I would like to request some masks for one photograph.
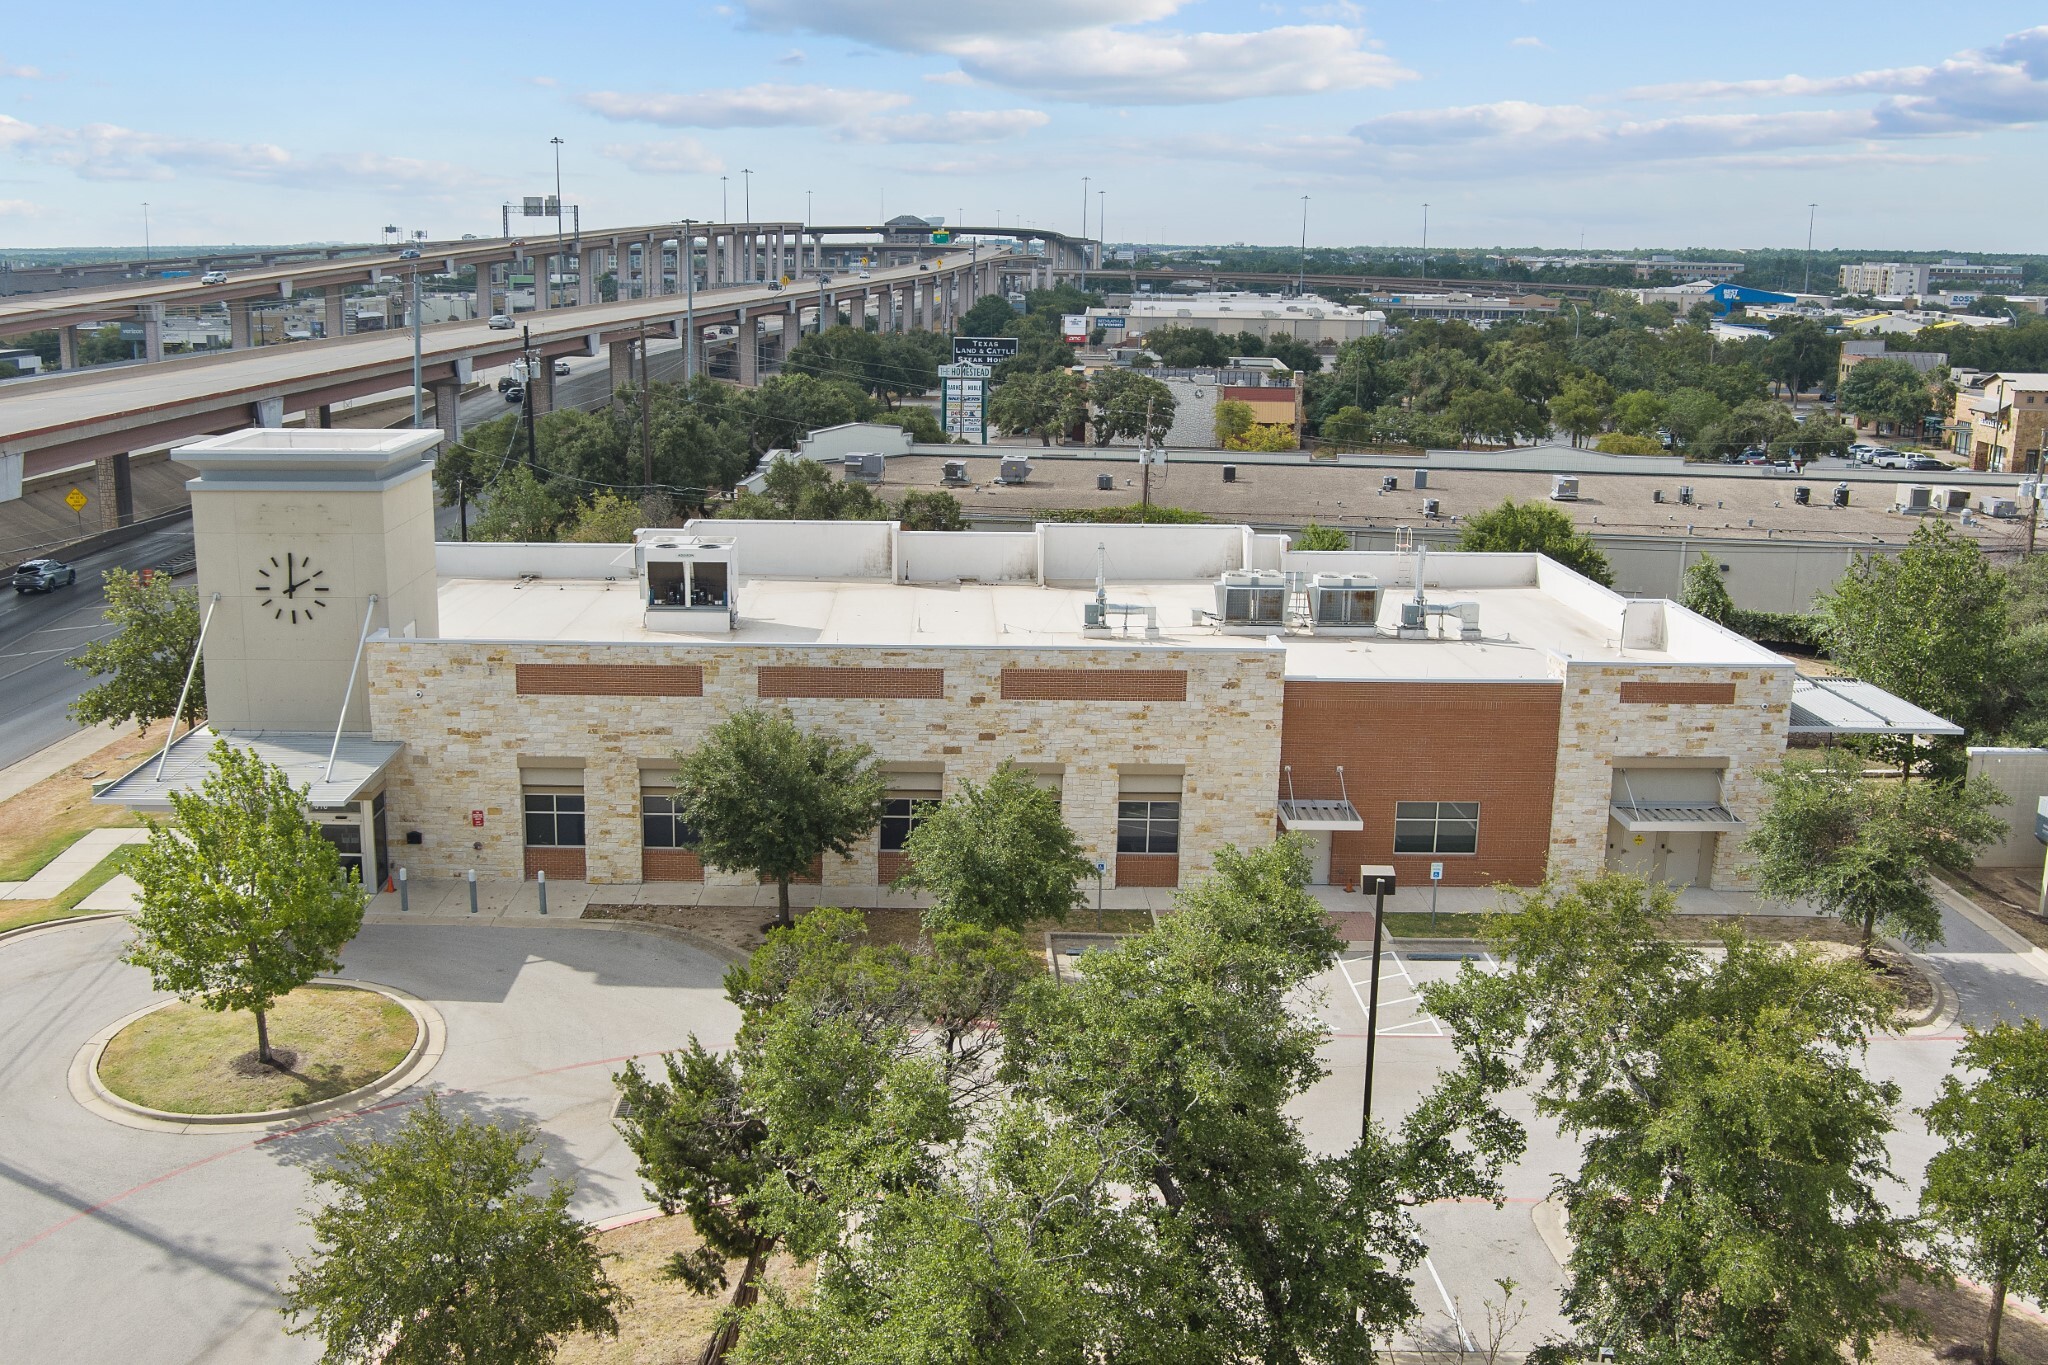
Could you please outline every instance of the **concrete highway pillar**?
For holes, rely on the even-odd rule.
[[[662,263],[660,242],[650,237],[642,246],[642,257],[643,296],[650,298],[659,296],[662,292]]]
[[[445,442],[452,444],[460,440],[463,432],[460,404],[462,384],[453,378],[434,382],[430,387],[433,400],[435,425],[442,431]]]
[[[493,266],[488,262],[480,262],[476,265],[475,288],[475,303],[477,318],[484,319],[492,316],[495,311],[492,305],[492,278]],[[330,318],[339,311],[336,307],[330,311]]]
[[[537,312],[550,310],[552,304],[552,280],[553,272],[550,255],[545,250],[534,254],[530,259],[533,288],[534,308]]]
[[[230,300],[228,305],[230,340],[230,349],[246,349],[252,344],[252,308],[249,299]]]
[[[578,285],[577,300],[580,306],[590,306],[600,300],[600,277],[602,270],[603,252],[601,248],[590,248],[579,253],[577,260]]]
[[[635,363],[635,343],[631,341],[616,341],[608,344],[609,369],[608,380],[611,391],[615,394],[621,389],[636,386],[637,374]]]
[[[331,405],[323,404],[318,406],[316,415],[318,429],[331,429],[333,425],[333,410]]]
[[[338,337],[343,335],[345,330],[344,309],[344,297],[341,287],[331,286],[323,289],[323,334],[327,337]]]
[[[96,462],[96,477],[101,529],[108,530],[132,524],[134,517],[133,497],[129,453],[122,452],[100,457]]]
[[[741,384],[750,386],[759,382],[758,370],[760,335],[759,318],[747,315],[743,310],[740,316],[736,341],[738,379]]]
[[[543,415],[554,410],[554,377],[552,371],[552,360],[545,357],[536,357],[536,362],[525,389],[536,416]]]
[[[152,363],[163,360],[162,322],[163,318],[163,304],[144,304],[137,309],[143,332],[144,358]]]
[[[58,327],[59,367],[64,370],[78,369],[78,330],[76,326]]]

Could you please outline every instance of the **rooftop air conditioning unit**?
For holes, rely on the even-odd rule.
[[[844,457],[845,477],[849,480],[871,483],[878,483],[884,478],[887,458],[880,452],[851,452]]]
[[[1311,576],[1309,592],[1312,620],[1317,627],[1372,629],[1377,625],[1382,588],[1378,580],[1371,575],[1318,573]]]
[[[1580,480],[1576,476],[1562,475],[1554,475],[1550,497],[1556,501],[1576,501],[1579,497]]]
[[[1950,486],[1939,486],[1932,490],[1933,505],[1938,512],[1960,512],[1966,510],[1970,503],[1970,490],[1964,487]]]
[[[970,482],[967,472],[965,460],[949,460],[944,462],[941,482],[946,485],[963,486]]]
[[[1398,477],[1394,475],[1384,475],[1381,480],[1381,492],[1386,493],[1393,492],[1398,489]]]
[[[1850,503],[1850,488],[1846,482],[1838,482],[1834,487],[1831,494],[1831,504],[1836,507],[1848,507]]]
[[[1223,626],[1278,628],[1284,624],[1288,592],[1285,574],[1272,570],[1240,570],[1224,572],[1216,585],[1217,615]]]
[[[1922,514],[1934,510],[1933,497],[1934,490],[1929,486],[1916,484],[1902,484],[1895,489],[1895,510],[1911,514]]]
[[[1794,500],[1796,504],[1804,506],[1811,504],[1811,487],[1806,485],[1796,485],[1794,489]]]
[[[2015,500],[2001,497],[1985,497],[1980,505],[1983,512],[1992,517],[2002,519],[2013,519],[2019,515],[2018,505]]]
[[[1008,485],[1023,484],[1029,480],[1031,473],[1031,466],[1028,460],[1013,458],[1003,458],[999,465],[998,482]]]
[[[1112,474],[1097,474],[1096,487],[1098,491],[1113,491],[1115,486],[1115,479]]]
[[[1680,485],[1678,489],[1678,500],[1681,505],[1694,505],[1694,488],[1690,485]]]
[[[1441,515],[1440,500],[1433,498],[1423,500],[1423,513],[1426,518],[1435,518]]]

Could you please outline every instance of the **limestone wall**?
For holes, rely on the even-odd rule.
[[[1029,764],[1064,764],[1062,805],[1089,855],[1113,864],[1119,765],[1184,768],[1181,878],[1203,876],[1221,844],[1255,846],[1269,841],[1275,828],[1284,656],[1280,649],[900,649],[848,647],[514,644],[440,640],[373,640],[367,661],[374,735],[408,745],[391,772],[387,794],[390,836],[416,875],[520,876],[523,868],[519,793],[521,760],[582,760],[587,810],[588,876],[599,883],[640,880],[639,772],[686,748],[729,711],[752,704],[786,705],[802,724],[869,744],[884,762],[942,764],[947,793],[964,777],[984,779],[1006,758]],[[664,664],[702,667],[702,696],[517,694],[514,673],[519,663],[591,666]],[[757,668],[944,669],[939,696],[802,697],[761,704],[757,695]],[[1161,700],[1156,686],[1131,690],[1152,700],[1004,700],[1003,668],[1074,670],[1099,683],[1121,669],[1186,672],[1185,700]],[[825,884],[874,885],[878,854],[872,838],[850,860],[827,859]],[[420,846],[402,843],[412,829],[422,833]],[[482,828],[470,824],[472,810],[484,811]],[[709,871],[711,881],[745,881]]]
[[[1754,822],[1766,797],[1760,775],[1780,765],[1785,753],[1794,667],[1788,662],[1778,666],[1732,667],[1571,663],[1565,666],[1551,835],[1551,870],[1554,875],[1581,876],[1597,872],[1604,864],[1614,768],[1633,758],[1693,758],[1726,764],[1722,797],[1738,818]],[[1745,885],[1739,834],[1723,834],[1717,839],[1711,884],[1722,889]],[[1724,695],[1728,700],[1679,699]]]

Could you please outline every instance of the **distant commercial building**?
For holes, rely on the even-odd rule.
[[[2048,429],[2048,373],[1992,373],[1962,370],[1956,372],[1956,399],[1945,426],[1953,451],[1969,460],[1973,469],[2006,472],[2040,473],[2044,434]]]
[[[1290,298],[1240,291],[1154,298],[1136,294],[1121,306],[1089,308],[1090,330],[1103,329],[1108,343],[1137,338],[1156,328],[1172,326],[1189,327],[1225,335],[1249,332],[1264,339],[1286,336],[1309,346],[1330,347],[1385,331],[1387,317],[1383,311],[1333,303],[1312,295]]]
[[[1659,274],[1668,274],[1685,281],[1703,280],[1714,283],[1730,281],[1744,270],[1743,263],[1686,260],[1670,254],[1658,253],[1647,257],[1621,257],[1590,255],[1532,256],[1511,255],[1505,258],[1507,263],[1524,266],[1532,270],[1581,268],[1629,268],[1638,280],[1647,280]]]
[[[1560,306],[1558,300],[1543,295],[1485,296],[1459,291],[1440,293],[1393,293],[1372,295],[1373,302],[1416,318],[1446,321],[1462,321],[1483,328],[1496,322],[1535,316],[1556,315]]]
[[[1838,364],[1837,385],[1846,380],[1851,369],[1856,365],[1875,359],[1904,361],[1924,376],[1948,364],[1948,357],[1944,352],[1928,351],[1888,351],[1885,341],[1870,339],[1856,339],[1843,341]]]
[[[1226,367],[1151,369],[1142,373],[1165,384],[1175,398],[1174,421],[1164,440],[1167,446],[1214,448],[1220,445],[1216,435],[1216,407],[1222,401],[1237,401],[1251,406],[1256,423],[1290,426],[1299,444],[1303,417],[1303,394],[1296,374],[1271,357],[1233,357]]]
[[[1938,262],[1867,262],[1843,265],[1839,271],[1842,293],[1870,297],[1919,297],[1954,286],[1966,286],[1984,290],[2017,289],[2023,283],[2019,266],[1969,262],[1966,258],[1945,258]]]
[[[41,358],[37,352],[28,348],[0,347],[0,364],[12,365],[16,373],[22,375],[41,373]]]

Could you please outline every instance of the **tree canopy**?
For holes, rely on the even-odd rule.
[[[1483,552],[1540,553],[1606,586],[1612,585],[1612,571],[1604,554],[1588,534],[1578,531],[1568,514],[1543,502],[1517,502],[1510,497],[1494,508],[1467,517],[1461,525],[1457,548],[1464,551]]]
[[[67,707],[69,715],[82,726],[133,721],[144,734],[154,721],[171,717],[190,670],[192,687],[178,719],[193,726],[206,714],[204,669],[191,670],[203,619],[195,592],[177,587],[168,573],[142,574],[114,568],[103,575],[106,604],[102,619],[115,628],[113,635],[89,643],[68,662],[98,679]]]
[[[1095,871],[1063,817],[1059,792],[1040,785],[1026,770],[1005,761],[984,785],[964,779],[954,794],[936,805],[910,833],[905,849],[910,864],[898,885],[928,893],[933,902],[922,914],[927,930],[958,924],[1017,930],[1041,920],[1061,921],[1084,901],[1080,883]]]
[[[1849,369],[1838,396],[1842,409],[1867,420],[1892,424],[1896,428],[1917,428],[1922,417],[1932,409],[1932,399],[1927,378],[1904,360],[1877,357],[1861,360]]]

